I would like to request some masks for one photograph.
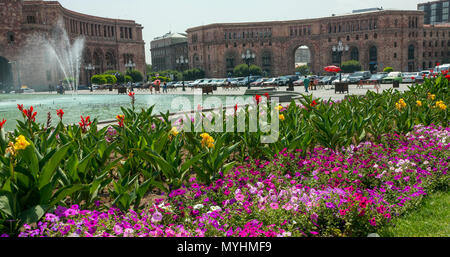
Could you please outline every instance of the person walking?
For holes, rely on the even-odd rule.
[[[167,93],[167,84],[168,83],[164,82],[163,87],[163,93]]]
[[[303,81],[304,86],[305,88],[305,92],[308,93],[309,93],[308,87],[309,88],[310,81],[306,75]]]

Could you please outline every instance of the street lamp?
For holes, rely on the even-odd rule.
[[[344,46],[342,41],[340,39],[337,46],[332,46],[332,50],[333,52],[338,54],[339,58],[339,66],[341,69],[342,61],[342,57],[344,50],[345,52],[349,51],[349,46],[347,45]],[[339,82],[341,82],[341,70],[339,73]]]
[[[93,92],[92,83],[90,80],[91,76],[91,72],[96,69],[95,68],[90,62],[85,68],[88,77],[87,77],[89,88],[90,86],[90,92]]]
[[[130,72],[134,67],[135,69],[136,65],[133,61],[132,63],[132,60],[129,60],[129,62],[125,64],[125,67],[130,69]]]
[[[247,49],[247,52],[242,54],[242,58],[246,63],[248,66],[248,75],[247,86],[249,90],[250,88],[250,64],[251,60],[255,59],[255,54],[250,52],[251,51]]]
[[[188,59],[184,59],[184,56],[180,56],[180,57],[176,59],[176,63],[180,65],[181,66],[180,71],[183,71],[183,65],[185,64],[187,65],[189,60]],[[185,80],[184,76],[182,76],[183,78],[182,90],[185,91]]]

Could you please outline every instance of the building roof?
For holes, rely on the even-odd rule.
[[[185,38],[188,36],[184,33],[173,33],[169,32],[164,35],[159,37],[154,38],[154,40],[164,39],[169,38]]]

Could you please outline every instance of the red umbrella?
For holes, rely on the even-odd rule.
[[[328,66],[324,68],[325,71],[330,72],[340,72],[341,70],[342,69],[336,66]]]
[[[155,85],[159,85],[158,86],[162,83],[161,82],[160,80],[157,80],[153,81],[154,86]]]

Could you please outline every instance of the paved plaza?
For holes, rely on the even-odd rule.
[[[317,90],[310,90],[308,94],[312,94],[314,98],[321,98],[327,100],[329,99],[334,100],[342,100],[348,94],[344,93],[335,93],[334,86],[327,85],[323,88],[317,88]],[[247,89],[246,87],[241,87],[238,89],[224,89],[220,87],[213,93],[208,95],[237,96],[244,95]],[[187,95],[202,94],[201,89],[193,89],[186,87],[185,92],[181,88],[171,89],[166,93],[158,93],[158,95]],[[372,91],[377,92],[373,85],[366,85],[361,88],[357,88],[357,85],[349,85],[349,94],[354,95],[365,95],[367,91]],[[115,90],[111,91],[107,90],[96,90],[92,92],[88,90],[79,90],[78,95],[117,95],[119,91]],[[151,94],[149,90],[134,89],[135,95],[146,95]],[[380,87],[379,92],[393,88],[393,84],[381,84]],[[305,94],[305,90],[303,86],[294,86],[294,92],[298,93]],[[396,89],[402,92],[409,89],[407,88],[413,84],[400,84],[400,87]],[[283,86],[278,87],[277,92],[286,92],[287,87]],[[50,94],[47,92],[38,92],[37,94]],[[252,89],[265,89],[260,87],[252,87]],[[65,94],[72,94],[72,91],[65,91]],[[52,92],[52,94],[56,94],[56,92]],[[153,89],[153,94],[156,94]]]

